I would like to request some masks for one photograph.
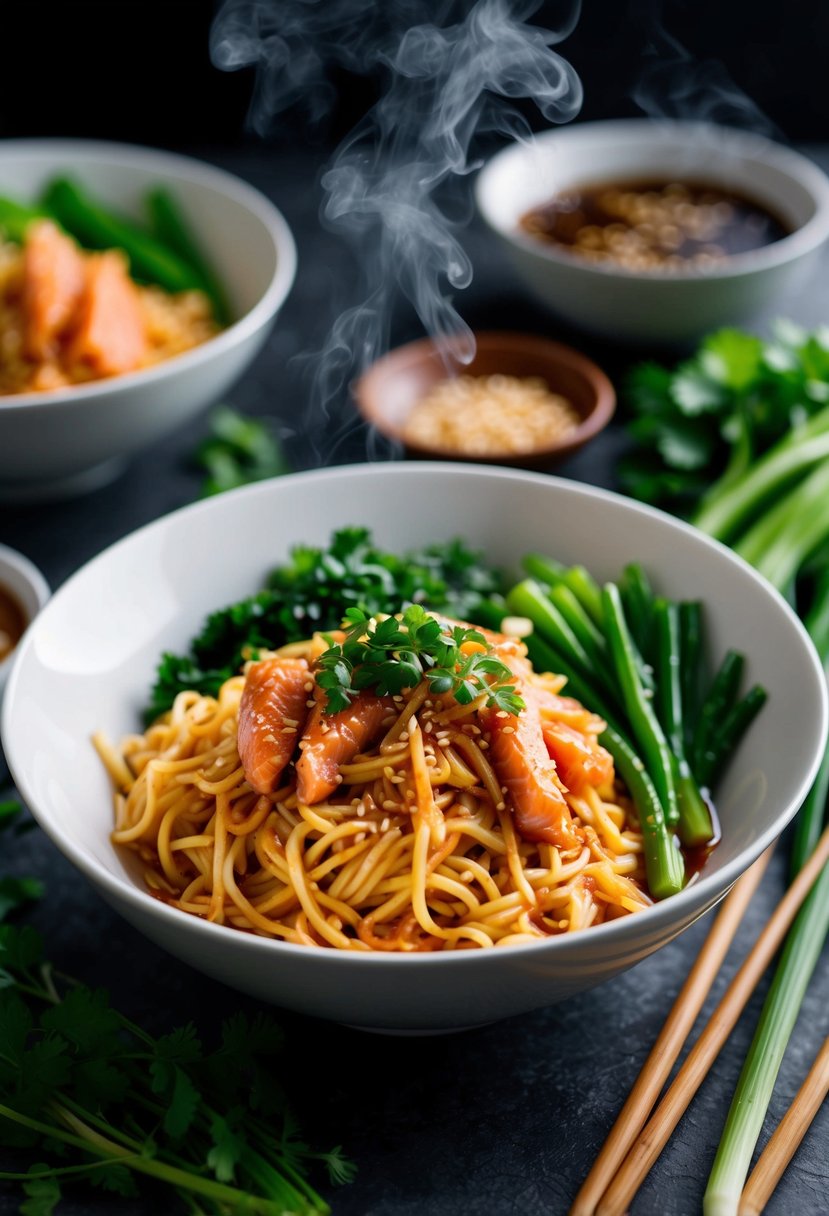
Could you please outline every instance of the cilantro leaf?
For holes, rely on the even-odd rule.
[[[236,1168],[242,1158],[245,1147],[245,1141],[234,1124],[240,1117],[239,1109],[229,1112],[227,1119],[215,1113],[210,1122],[210,1131],[212,1145],[207,1155],[207,1164],[219,1181],[226,1183],[234,1180]]]
[[[777,322],[771,341],[740,330],[724,329],[707,336],[694,354],[671,369],[648,362],[632,369],[624,389],[632,415],[627,430],[632,446],[620,463],[620,488],[634,497],[691,518],[704,495],[719,478],[749,467],[780,439],[824,407],[829,398],[829,336],[821,328],[810,334],[790,322]]]
[[[3,876],[0,880],[0,921],[4,920],[10,912],[14,911],[28,903],[36,901],[43,895],[43,885],[38,879],[23,877]]]
[[[90,1169],[86,1175],[90,1182],[98,1188],[125,1198],[132,1198],[138,1196],[138,1189],[131,1173],[125,1166],[116,1163],[108,1164]]]
[[[27,1198],[19,1207],[20,1216],[51,1216],[61,1197],[61,1191],[60,1184],[57,1178],[47,1173],[49,1167],[40,1162],[31,1167],[31,1179],[23,1182],[22,1188]]]
[[[111,1054],[116,1044],[121,1021],[118,1015],[110,1008],[108,994],[103,990],[93,990],[81,986],[71,989],[60,1003],[45,1011],[40,1020],[41,1026],[62,1036],[83,1056],[105,1056]]]
[[[209,474],[202,487],[201,497],[210,496],[251,483],[282,475],[291,471],[278,441],[266,421],[245,416],[227,407],[220,407],[212,415],[209,421],[210,435],[196,450],[195,462]]]

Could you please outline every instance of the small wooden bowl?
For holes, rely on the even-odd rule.
[[[544,470],[580,449],[609,423],[615,409],[616,398],[612,384],[598,366],[574,349],[539,336],[506,332],[488,332],[476,335],[476,353],[471,363],[457,366],[458,375],[485,376],[496,374],[544,379],[550,390],[568,399],[582,419],[574,430],[551,439],[549,443],[524,453],[507,452],[473,455],[443,446],[426,446],[409,442],[404,436],[405,424],[412,409],[434,386],[452,374],[432,339],[422,339],[396,349],[374,363],[353,385],[353,395],[363,416],[384,436],[403,445],[408,456],[424,459],[458,460]]]

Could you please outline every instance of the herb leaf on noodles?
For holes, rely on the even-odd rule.
[[[480,555],[458,540],[432,545],[400,557],[377,548],[367,528],[347,527],[335,532],[327,548],[295,547],[288,562],[272,571],[265,589],[240,602],[210,615],[184,655],[166,653],[161,657],[145,718],[149,723],[168,709],[179,692],[191,688],[205,695],[215,695],[223,682],[238,671],[246,654],[303,639],[317,631],[338,628],[348,607],[358,608],[367,616],[396,613],[413,602],[466,619],[473,617],[478,603],[501,590],[501,577],[484,564]]]

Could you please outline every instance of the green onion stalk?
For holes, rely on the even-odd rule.
[[[694,521],[703,530],[729,543],[783,594],[787,594],[809,559],[829,538],[829,410],[824,410],[773,448],[751,471],[718,492],[716,486]],[[703,1206],[705,1216],[737,1216],[740,1198],[782,1061],[810,981],[829,931],[829,865],[825,866],[790,929],[750,1047],[739,1078],[707,1186]],[[824,824],[829,783],[829,754],[827,750],[811,790],[797,817],[792,852],[792,873],[797,873],[813,850]],[[815,578],[812,601],[804,621],[825,667],[829,661],[829,566]]]

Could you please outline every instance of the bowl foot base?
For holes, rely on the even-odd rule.
[[[123,457],[114,457],[91,467],[65,477],[14,482],[0,476],[0,502],[36,503],[67,499],[94,491],[116,479],[126,468],[128,461]]]
[[[392,1037],[422,1037],[443,1036],[463,1033],[474,1030],[481,1029],[494,1023],[485,1022],[461,1026],[432,1029],[408,1029],[376,1027],[351,1024],[346,1024],[348,1029],[359,1031],[363,1033],[381,1035]]]

